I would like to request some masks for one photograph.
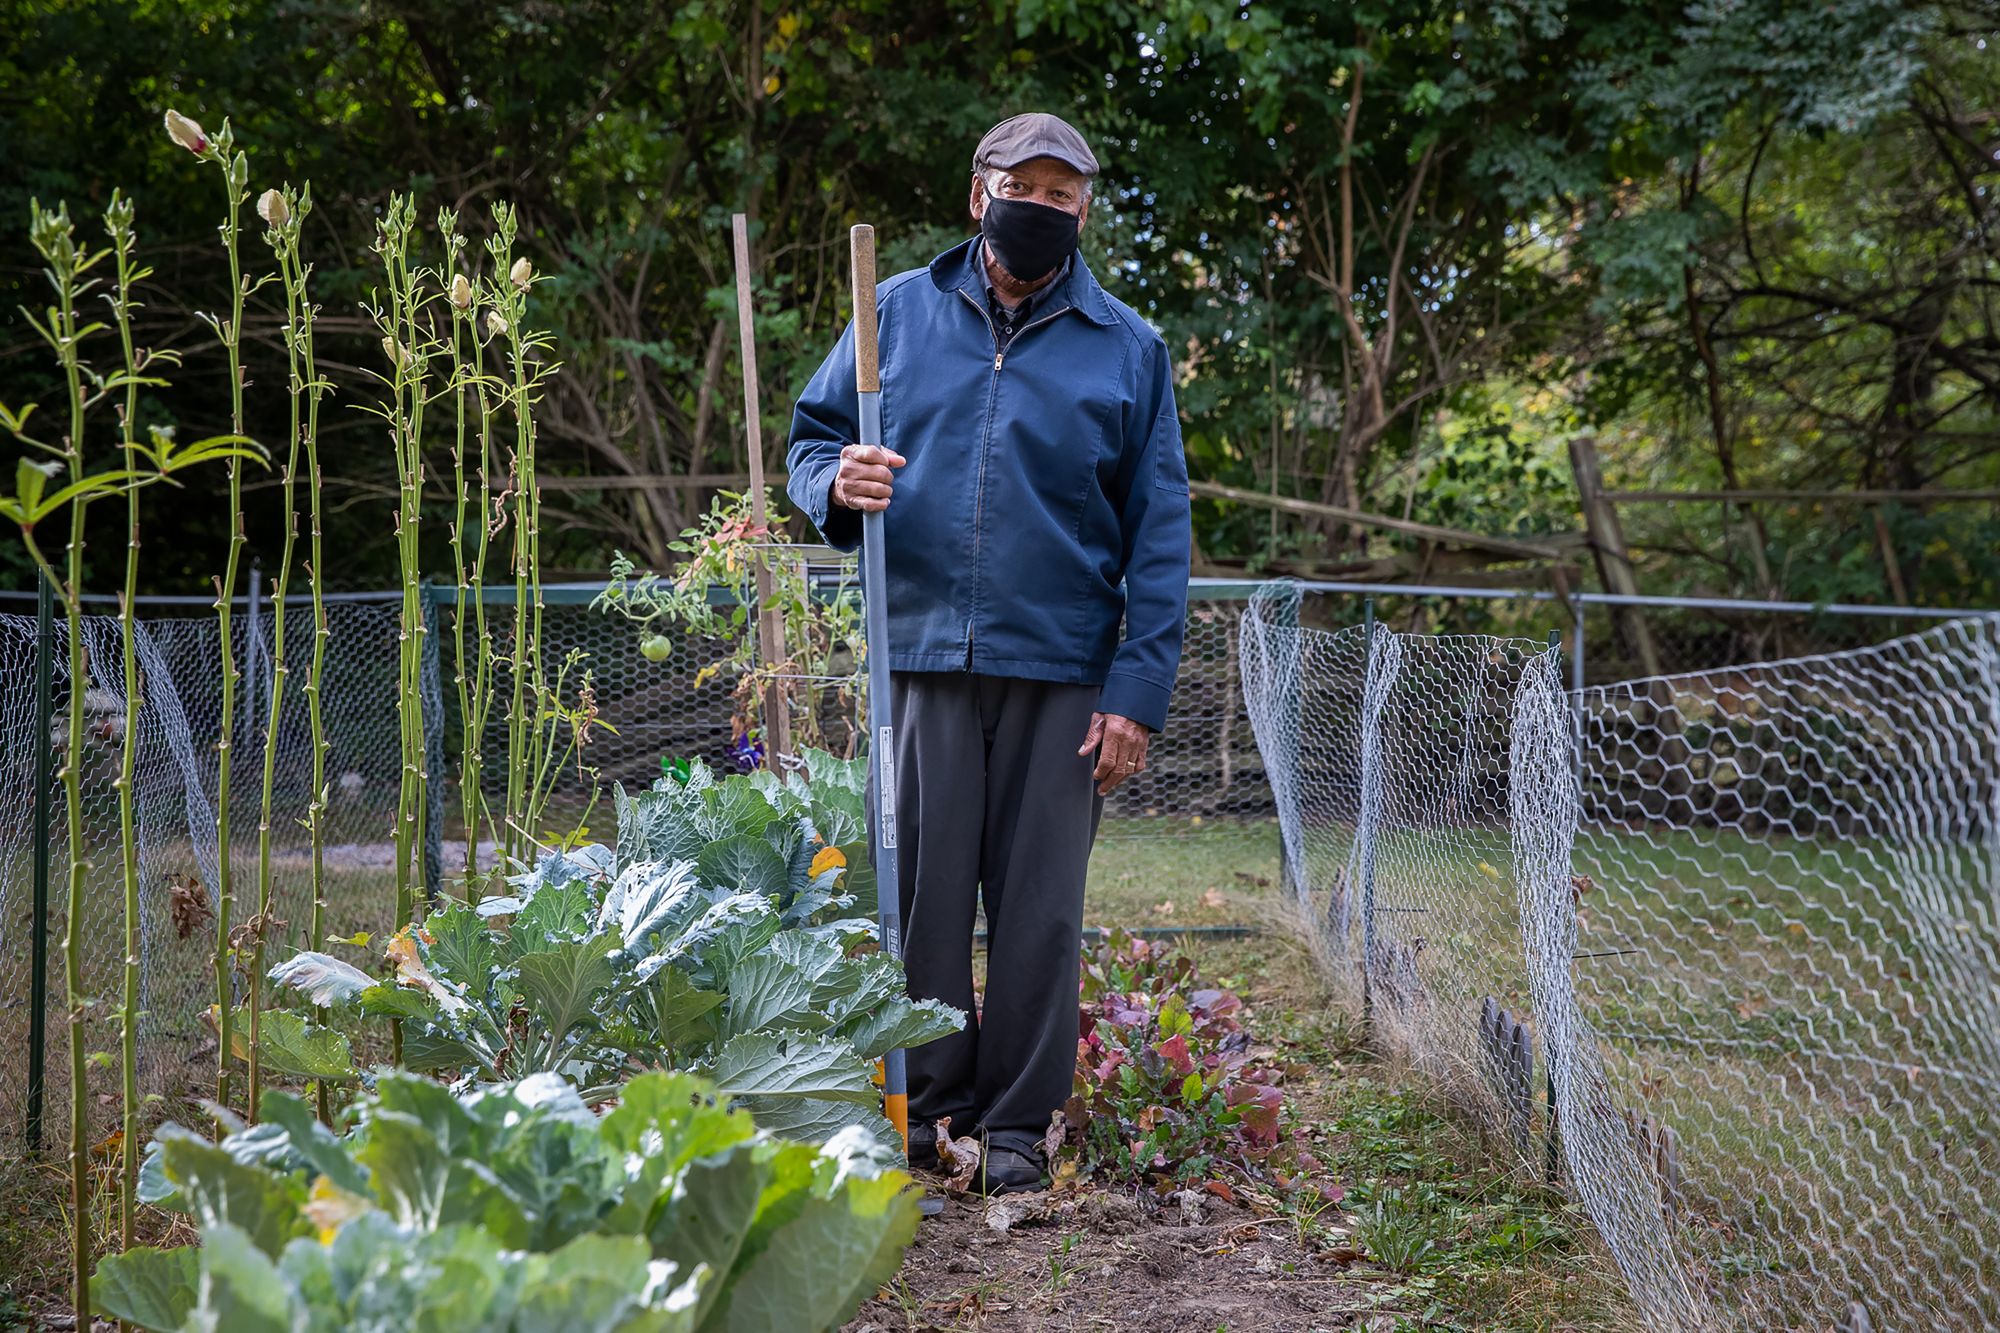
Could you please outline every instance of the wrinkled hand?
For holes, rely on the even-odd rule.
[[[1088,756],[1094,748],[1098,753],[1092,776],[1100,795],[1107,795],[1127,779],[1145,770],[1147,752],[1151,733],[1146,726],[1126,717],[1098,712],[1093,714],[1086,737],[1078,752],[1079,756]]]
[[[865,512],[884,511],[890,502],[893,486],[893,469],[905,466],[906,458],[881,446],[847,445],[842,448],[839,467],[832,485],[830,498],[834,504],[844,508]]]

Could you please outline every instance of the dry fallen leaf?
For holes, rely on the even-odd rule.
[[[1219,889],[1211,888],[1202,893],[1201,901],[1203,906],[1212,910],[1220,910],[1226,907],[1227,903],[1226,897]]]
[[[941,1168],[948,1177],[946,1187],[949,1191],[962,1193],[970,1189],[979,1169],[981,1158],[981,1145],[972,1137],[954,1138],[950,1133],[950,1117],[943,1117],[936,1122],[937,1146]]]
[[[1066,1140],[1068,1124],[1064,1109],[1059,1108],[1051,1114],[1051,1122],[1041,1142],[1042,1153],[1045,1161],[1054,1163]]]

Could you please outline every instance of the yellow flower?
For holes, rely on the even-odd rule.
[[[315,1180],[302,1211],[309,1222],[314,1226],[318,1240],[323,1245],[330,1244],[342,1225],[368,1211],[370,1206],[367,1200],[336,1185],[321,1174]]]
[[[526,291],[530,287],[533,274],[532,266],[527,258],[523,257],[516,260],[510,269],[509,280],[517,290]]]
[[[193,120],[169,109],[164,116],[165,127],[171,139],[177,144],[198,155],[203,153],[209,148],[209,142],[201,126]]]
[[[451,284],[449,298],[453,306],[460,311],[468,311],[473,303],[473,292],[468,279],[462,274],[455,274]]]
[[[501,336],[508,331],[509,325],[497,309],[488,311],[486,319],[486,328],[489,338]]]
[[[273,229],[282,229],[290,220],[289,208],[282,194],[277,189],[269,189],[260,196],[257,206],[258,215]]]
[[[815,879],[829,870],[844,869],[847,864],[845,856],[837,847],[827,846],[816,853],[810,864],[809,877]]]

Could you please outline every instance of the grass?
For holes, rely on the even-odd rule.
[[[1316,957],[1296,936],[1276,929],[1242,940],[1191,940],[1187,946],[1204,975],[1245,994],[1253,1035],[1279,1052],[1296,1123],[1347,1193],[1335,1208],[1309,1206],[1293,1222],[1322,1245],[1353,1248],[1374,1283],[1378,1309],[1399,1312],[1397,1328],[1527,1332],[1531,1330],[1634,1330],[1643,1326],[1586,1218],[1560,1193],[1549,1191],[1520,1170],[1510,1146],[1488,1139],[1422,1078],[1364,1048],[1354,1016],[1330,995]],[[1274,925],[1284,917],[1273,890],[1246,903]]]
[[[1682,1183],[1671,1226],[1634,1214],[1625,1223],[1632,1244],[1756,1311],[1760,1327],[1824,1327],[1854,1295],[1881,1326],[1973,1325],[2000,1319],[2000,1291],[1983,1259],[2000,1243],[2000,1224],[1985,1199],[2000,1163],[2000,1125],[1993,1120],[1993,1039],[1976,998],[1999,950],[1982,853],[1967,843],[1789,837],[1732,830],[1670,831],[1585,824],[1572,857],[1578,933],[1573,964],[1579,1010],[1597,1033],[1607,1081],[1595,1157],[1611,1166],[1631,1143],[1616,1114],[1628,1110],[1674,1129]],[[1527,1017],[1525,961],[1507,837],[1494,829],[1388,829],[1379,845],[1375,889],[1380,937],[1376,1005],[1382,1038],[1472,1105],[1492,1104],[1469,1014],[1485,994]],[[1347,831],[1313,829],[1313,878],[1323,891],[1342,882]],[[1329,968],[1353,971],[1358,941],[1329,935],[1320,941]],[[1663,1185],[1629,1158],[1639,1188]]]

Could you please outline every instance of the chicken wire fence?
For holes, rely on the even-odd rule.
[[[213,1077],[214,923],[195,919],[216,905],[222,881],[216,824],[222,659],[217,619],[204,598],[140,598],[135,644],[141,681],[134,789],[140,876],[141,1092],[163,1100],[203,1089]],[[67,1039],[63,958],[69,849],[60,787],[49,791],[46,904],[39,917],[34,879],[36,756],[61,769],[70,689],[66,622],[58,608],[43,644],[34,614],[0,614],[0,955],[0,1147],[19,1146],[33,1116],[44,1126],[65,1123],[68,1061],[33,1058],[34,962],[38,935],[45,969],[44,1050],[57,1053]],[[547,825],[584,826],[609,837],[611,783],[642,788],[661,776],[663,760],[687,756],[729,766],[737,708],[723,644],[684,639],[665,663],[646,659],[636,627],[591,607],[601,585],[553,585],[544,590],[542,657],[550,681],[566,663],[565,702],[575,707],[587,690],[598,721],[585,748],[551,776]],[[400,593],[329,595],[319,701],[326,752],[322,852],[325,934],[380,932],[393,921],[394,827],[401,763],[397,699]],[[1194,602],[1174,726],[1154,749],[1150,769],[1109,803],[1106,837],[1196,832],[1205,820],[1269,817],[1270,801],[1238,691],[1235,603]],[[116,1052],[125,945],[117,787],[124,732],[123,631],[109,602],[86,602],[85,738],[79,770],[87,859],[79,939],[87,1049]],[[422,679],[428,783],[426,843],[411,873],[436,890],[448,892],[467,855],[460,785],[466,742],[458,658],[475,653],[481,606],[435,586],[423,595]],[[313,894],[307,817],[313,790],[313,731],[305,697],[315,636],[310,599],[297,598],[283,610],[284,674],[272,773],[270,908],[274,951],[306,946]],[[257,910],[264,752],[277,673],[277,619],[268,601],[239,599],[232,616],[233,659],[240,673],[231,730],[231,885],[237,922]],[[503,806],[512,589],[491,589],[483,606],[498,660],[479,748],[487,807]],[[859,722],[859,680],[831,679],[820,706]],[[119,1093],[115,1062],[93,1061],[90,1091],[111,1109]],[[46,718],[37,709],[37,650],[46,652],[51,678]],[[482,865],[494,864],[491,842],[475,845]]]
[[[1569,1190],[1601,1235],[1651,1326],[1671,1329],[1992,1327],[2000,1318],[2000,1216],[1989,1203],[2000,1172],[2000,645],[1993,619],[1960,620],[1865,648],[1572,690],[1573,658],[1545,639],[1314,628],[1312,600],[1281,586],[1251,601],[1240,627],[1245,698],[1274,792],[1295,896],[1323,962],[1381,1047],[1419,1069],[1533,1172]]]

